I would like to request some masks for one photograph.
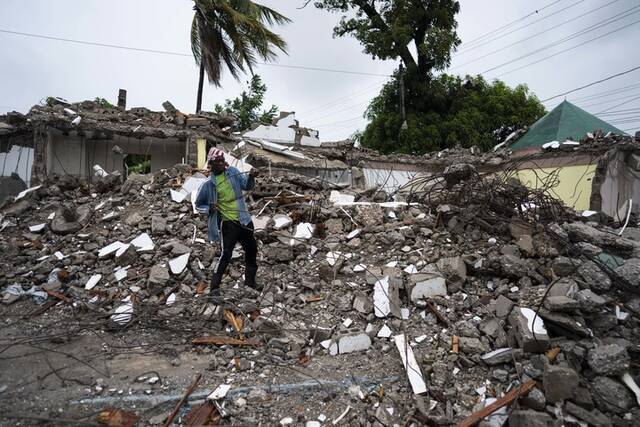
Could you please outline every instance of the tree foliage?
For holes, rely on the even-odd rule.
[[[222,113],[232,115],[236,120],[234,127],[236,131],[244,131],[250,128],[252,124],[258,122],[266,124],[270,124],[278,112],[278,107],[274,104],[267,110],[261,110],[265,94],[267,90],[266,84],[263,83],[259,75],[253,75],[251,81],[247,82],[248,86],[248,91],[243,91],[239,96],[232,100],[226,99],[224,105],[216,104],[213,110],[218,113]]]
[[[370,121],[361,138],[361,145],[384,152],[420,153],[458,146],[466,147],[475,146],[485,150],[490,148],[502,140],[512,131],[532,123],[544,114],[544,108],[535,95],[530,94],[526,85],[519,85],[512,89],[499,79],[489,83],[481,76],[462,78],[445,74],[431,80],[412,85],[412,94],[406,97],[407,109],[407,126],[403,128],[399,105],[399,87],[397,73],[393,79],[384,86],[380,94],[373,99],[365,114]]]
[[[344,14],[339,23],[334,29],[334,36],[351,35],[362,43],[365,53],[379,59],[392,59],[401,58],[407,68],[411,71],[416,71],[425,78],[430,77],[432,70],[443,70],[450,62],[451,52],[460,42],[456,32],[457,23],[454,17],[459,10],[459,1],[451,0],[322,0],[314,2],[317,8]],[[412,53],[409,47],[415,47],[416,58]]]
[[[240,72],[252,71],[259,58],[266,61],[275,59],[277,50],[286,53],[286,42],[277,34],[268,29],[266,25],[283,24],[291,21],[288,18],[272,9],[249,0],[194,0],[194,15],[191,31],[191,48],[197,64],[203,63],[210,82],[216,86],[220,85],[223,66],[227,68],[234,78],[238,79]]]

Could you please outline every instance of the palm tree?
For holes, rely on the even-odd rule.
[[[291,20],[272,9],[249,0],[194,0],[194,15],[191,31],[191,44],[193,55],[200,69],[196,112],[201,111],[204,74],[206,72],[210,83],[219,87],[223,66],[226,66],[233,77],[238,79],[240,72],[245,72],[247,67],[251,73],[258,60],[270,61],[276,58],[276,48],[286,54],[286,42],[277,34],[268,29],[266,25],[283,24]]]

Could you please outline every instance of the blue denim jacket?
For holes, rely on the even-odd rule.
[[[207,181],[204,182],[198,191],[195,204],[196,210],[202,214],[208,215],[208,237],[211,242],[220,241],[219,228],[221,220],[217,211],[209,212],[209,205],[212,203],[217,203],[217,192],[215,175],[212,173]],[[248,225],[251,221],[251,216],[248,211],[243,196],[243,190],[247,191],[253,188],[255,184],[254,178],[247,173],[242,173],[236,168],[229,166],[224,172],[234,191],[239,212],[239,221],[244,225]]]

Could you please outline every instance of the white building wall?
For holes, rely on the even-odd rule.
[[[382,186],[382,189],[387,192],[393,192],[409,182],[417,176],[420,173],[416,171],[409,171],[385,169],[363,168],[363,173],[365,178],[366,188]]]

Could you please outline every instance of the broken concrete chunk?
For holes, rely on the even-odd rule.
[[[142,233],[137,237],[133,239],[130,243],[136,247],[139,252],[150,251],[154,249],[154,244],[150,236],[146,233]]]
[[[121,325],[124,325],[130,322],[133,314],[133,305],[130,301],[126,303],[121,305],[116,308],[113,315],[111,316],[111,320]]]
[[[607,427],[612,426],[611,421],[605,416],[601,413],[595,410],[593,411],[589,411],[581,407],[570,401],[565,402],[565,411],[571,415],[582,421],[586,422],[589,426],[602,427]]]
[[[279,215],[275,215],[273,218],[274,223],[274,227],[276,230],[280,230],[287,227],[293,223],[292,219],[288,215],[284,215],[280,214]]]
[[[422,299],[428,299],[437,296],[447,296],[447,288],[445,279],[442,276],[434,274],[430,274],[431,278],[422,281],[415,284],[411,289],[411,293],[410,297],[412,302],[416,302]]]
[[[611,280],[608,275],[601,271],[597,264],[592,261],[585,261],[577,270],[578,274],[584,281],[590,289],[599,292],[601,292],[609,290],[611,286]]]
[[[99,251],[98,256],[99,258],[103,258],[109,255],[114,254],[124,246],[125,246],[125,244],[119,241],[117,241],[110,244],[103,248]]]
[[[167,268],[160,265],[154,265],[151,269],[149,275],[149,281],[154,284],[164,285],[170,280],[170,276]]]
[[[594,397],[597,407],[604,412],[610,412],[618,414],[625,412],[636,404],[635,400],[631,392],[621,383],[609,377],[601,376],[594,379],[591,383],[594,391]]]
[[[587,360],[589,366],[595,373],[600,375],[615,376],[621,375],[628,371],[630,364],[630,358],[626,348],[616,344],[611,344],[607,345],[599,345],[589,351]]]
[[[636,287],[640,287],[640,258],[633,258],[625,261],[622,266],[617,267],[614,271],[630,284]]]
[[[511,311],[514,305],[513,301],[507,298],[502,295],[500,295],[495,301],[496,316],[500,318],[507,317]]]
[[[544,302],[544,306],[551,311],[560,312],[572,312],[580,308],[581,304],[577,301],[566,296],[548,296]]]
[[[436,264],[438,269],[446,278],[448,280],[454,283],[461,283],[465,281],[467,274],[467,269],[462,257],[458,256],[457,257],[445,258],[440,258]]]
[[[540,412],[532,410],[513,410],[508,417],[509,427],[551,427],[555,425],[553,418],[545,412]]]
[[[603,308],[606,303],[605,299],[599,295],[595,294],[591,289],[585,289],[578,292],[577,299],[579,302],[582,310],[590,312],[598,311]]]
[[[554,403],[563,401],[572,397],[575,389],[578,387],[579,381],[579,375],[571,368],[546,364],[544,369],[543,380],[544,389],[547,400]]]
[[[387,317],[390,313],[399,318],[401,318],[399,293],[398,288],[395,284],[390,283],[389,276],[384,276],[383,278],[377,281],[374,285],[373,302],[375,317]]]
[[[477,338],[467,337],[459,337],[459,346],[461,351],[465,353],[470,355],[477,354],[485,352],[489,350],[489,346]]]
[[[352,304],[354,309],[359,312],[363,314],[370,314],[373,310],[373,304],[370,297],[362,293],[357,293]]]
[[[330,342],[329,350],[331,355],[342,354],[366,350],[370,348],[371,344],[371,339],[368,334],[363,332],[359,333],[351,333],[340,336]]]
[[[392,335],[392,331],[386,324],[382,326],[378,332],[377,335],[378,338],[388,338]]]
[[[549,346],[550,339],[548,335],[542,318],[529,308],[516,307],[511,313],[509,317],[509,321],[515,332],[518,343],[522,349],[526,352],[540,353],[545,351]]]

